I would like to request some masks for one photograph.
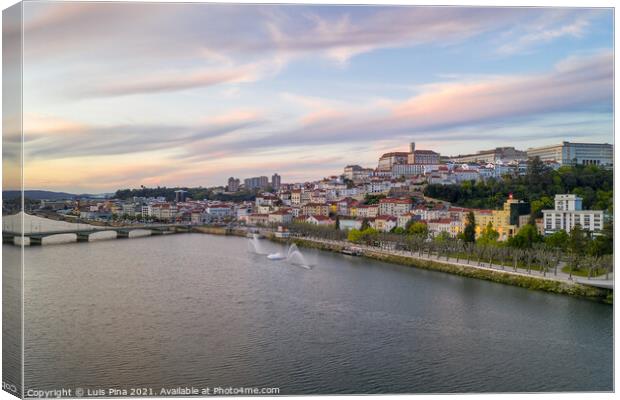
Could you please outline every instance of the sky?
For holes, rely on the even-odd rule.
[[[24,182],[25,188],[80,192],[105,192],[141,186],[224,186],[229,176],[241,178],[279,173],[284,183],[312,180],[340,173],[348,163],[374,168],[382,152],[405,151],[413,140],[419,149],[432,149],[444,155],[465,154],[499,146],[514,146],[519,149],[568,141],[613,143],[613,14],[611,9],[561,8],[508,8],[260,5],[157,3],[83,3],[25,2],[23,72]],[[18,28],[5,23],[5,38],[20,34]],[[4,168],[16,160],[5,156]]]

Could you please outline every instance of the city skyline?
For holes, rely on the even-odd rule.
[[[567,141],[613,143],[613,54],[612,41],[613,17],[611,9],[577,9],[426,7],[88,3],[27,3],[24,7],[24,71],[25,188],[77,192],[107,192],[126,187],[153,186],[224,186],[230,176],[243,178],[281,173],[286,182],[313,180],[340,172],[347,163],[373,167],[382,152],[407,150],[408,142],[451,156],[501,146],[513,146],[520,150]],[[14,159],[4,157],[4,168],[15,168]]]

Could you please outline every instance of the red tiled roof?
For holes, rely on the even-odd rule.
[[[377,219],[389,221],[397,221],[397,218],[393,216],[387,215],[381,215],[375,218]]]
[[[310,202],[305,204],[304,207],[315,207],[319,206],[324,207],[328,207],[328,205],[324,203],[314,203]]]
[[[382,155],[381,158],[393,157],[397,156],[402,157],[407,157],[409,153],[405,152],[390,152]]]
[[[290,213],[290,210],[286,209],[281,209],[283,210],[281,210],[276,211],[270,214],[274,215],[286,215]]]
[[[411,204],[413,200],[409,199],[405,199],[387,198],[383,198],[385,199],[380,199],[380,203],[387,203],[406,204]]]

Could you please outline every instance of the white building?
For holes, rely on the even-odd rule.
[[[215,219],[219,219],[227,217],[232,216],[234,215],[234,211],[232,210],[230,206],[222,205],[214,205],[206,208],[206,212],[210,217]]]
[[[411,210],[412,206],[412,200],[408,199],[384,198],[386,199],[380,199],[379,206],[379,215],[388,215],[397,216],[402,215],[407,213]]]
[[[554,145],[528,149],[527,154],[529,158],[539,157],[543,161],[555,161],[563,165],[597,165],[609,167],[613,167],[613,145],[605,143],[573,143],[565,141],[558,145]]]
[[[359,205],[357,208],[357,217],[360,218],[375,218],[379,213],[379,206],[377,205]]]
[[[339,220],[339,229],[342,230],[361,229],[361,228],[363,221],[362,219],[350,218],[342,218],[342,216]]]
[[[289,211],[289,210],[282,209],[268,215],[268,222],[272,224],[277,224],[286,225],[291,223],[292,222],[293,216]]]
[[[392,166],[391,175],[394,179],[402,176],[407,177],[421,175],[425,173],[426,164],[396,164]]]
[[[371,227],[381,232],[389,232],[397,226],[397,218],[393,216],[389,215],[384,215],[376,217],[373,221],[370,222]]]
[[[543,225],[545,234],[549,234],[560,230],[564,230],[569,233],[576,225],[580,225],[582,229],[594,232],[599,231],[603,229],[603,211],[599,210],[582,210],[582,199],[576,195],[570,194],[560,194],[555,196],[555,210],[543,210]]]

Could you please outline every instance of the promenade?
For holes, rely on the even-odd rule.
[[[319,243],[343,247],[353,247],[361,249],[365,253],[370,252],[383,255],[404,257],[413,259],[438,262],[451,265],[505,273],[513,275],[547,280],[571,284],[575,283],[609,289],[614,289],[613,271],[608,276],[602,275],[588,279],[587,277],[572,276],[562,271],[560,267],[555,271],[549,271],[545,273],[533,269],[529,271],[519,268],[515,271],[513,267],[485,262],[482,261],[479,263],[475,260],[458,259],[451,257],[441,256],[438,254],[425,254],[419,255],[418,252],[414,252],[392,249],[382,247],[354,244],[347,241],[330,240],[316,237],[295,237],[298,239]]]

